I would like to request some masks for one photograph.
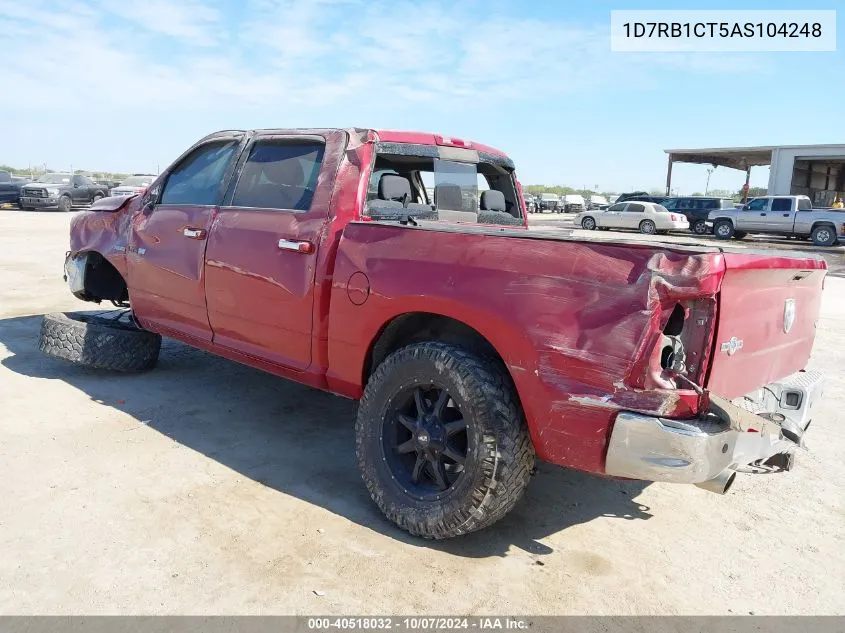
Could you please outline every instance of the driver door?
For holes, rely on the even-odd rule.
[[[747,204],[745,209],[738,211],[736,215],[736,230],[744,231],[761,230],[767,229],[767,222],[770,199],[766,198],[756,198]]]
[[[74,206],[84,205],[91,202],[90,194],[90,190],[86,183],[87,178],[80,175],[72,175],[72,181],[71,194],[72,202]]]
[[[192,148],[149,189],[142,199],[142,206],[132,219],[132,231],[127,252],[130,298],[135,316],[145,328],[164,333],[170,333],[209,342],[212,336],[206,309],[204,265],[207,238],[219,204],[234,170],[234,165],[243,145],[245,134],[233,133],[208,140]]]

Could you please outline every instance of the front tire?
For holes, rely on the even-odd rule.
[[[734,227],[731,221],[727,220],[719,220],[714,223],[714,234],[717,239],[726,240],[730,240],[734,234]]]
[[[827,225],[823,225],[815,227],[811,234],[811,238],[815,246],[823,246],[825,247],[832,246],[837,242],[837,237],[834,229]]]
[[[157,363],[161,342],[161,336],[137,327],[129,310],[112,310],[108,311],[90,311],[47,314],[43,317],[39,343],[40,350],[49,356],[92,368],[125,372],[140,371],[152,368]]]
[[[58,210],[65,213],[72,211],[72,201],[70,196],[64,195],[59,198],[58,203]]]
[[[594,230],[598,227],[594,218],[590,216],[586,216],[581,220],[581,225],[584,230]]]
[[[369,379],[359,407],[356,425],[357,458],[360,471],[372,498],[387,518],[413,535],[434,539],[451,538],[488,527],[508,513],[522,496],[534,466],[534,452],[515,389],[506,369],[455,345],[436,342],[421,342],[404,347],[388,356]]]

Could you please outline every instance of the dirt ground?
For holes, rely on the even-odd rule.
[[[812,366],[828,372],[826,395],[792,474],[738,477],[730,494],[721,497],[690,486],[611,481],[543,465],[518,508],[491,530],[437,544],[408,537],[384,520],[370,500],[355,468],[353,430],[355,403],[299,386],[166,340],[157,369],[135,376],[112,375],[78,368],[41,356],[36,345],[41,313],[90,307],[72,298],[61,279],[61,265],[68,242],[69,215],[0,210],[0,614],[444,614],[845,614],[845,453],[843,373],[845,362],[845,281],[837,274],[828,278]],[[825,253],[835,271],[843,269],[843,248]],[[541,219],[535,225],[566,221]]]

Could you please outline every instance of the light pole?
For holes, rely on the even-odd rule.
[[[707,168],[707,177],[705,191],[704,193],[705,197],[708,193],[709,189],[709,183],[711,175],[715,169],[714,167],[709,167],[711,168]]]

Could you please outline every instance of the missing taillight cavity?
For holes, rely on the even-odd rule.
[[[687,372],[686,361],[686,354],[683,342],[680,337],[684,328],[686,317],[686,312],[679,302],[673,310],[663,330],[660,361],[662,369],[684,374]]]
[[[678,302],[673,310],[663,330],[664,335],[669,336],[676,336],[680,335],[684,326],[686,315],[684,308]]]

